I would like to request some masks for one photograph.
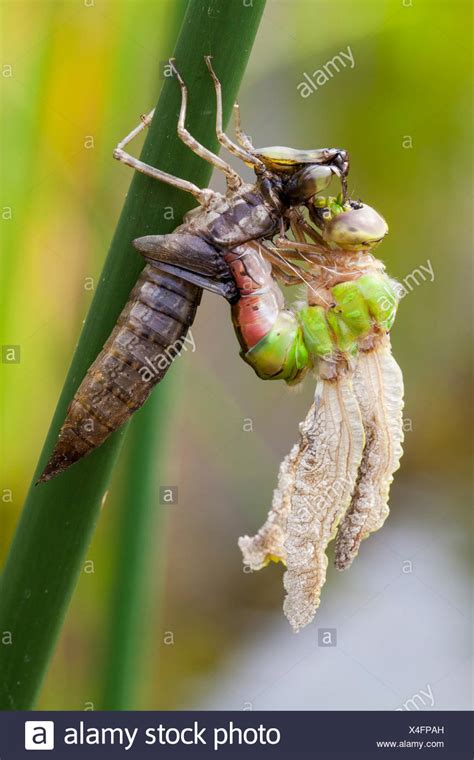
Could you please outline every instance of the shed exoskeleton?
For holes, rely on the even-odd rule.
[[[153,112],[142,118],[140,124],[118,144],[113,157],[134,169],[193,195],[199,204],[172,234],[141,237],[132,242],[145,259],[146,265],[107,342],[82,381],[69,407],[55,447],[39,482],[44,482],[55,476],[98,447],[141,406],[169,367],[170,346],[180,347],[193,320],[204,288],[221,295],[234,305],[234,315],[243,347],[255,345],[265,333],[273,314],[282,308],[282,297],[273,277],[271,259],[277,255],[265,249],[265,241],[269,241],[278,233],[282,235],[287,227],[286,212],[302,204],[311,206],[314,197],[328,186],[333,176],[339,177],[345,195],[349,160],[346,151],[336,148],[309,150],[273,147],[256,150],[241,128],[237,104],[235,108],[237,142],[232,141],[223,130],[221,85],[213,69],[210,55],[204,59],[214,82],[216,94],[216,132],[219,144],[255,169],[255,184],[246,184],[226,161],[199,143],[186,129],[187,89],[179,72],[175,69],[182,96],[177,131],[183,142],[198,155],[224,173],[228,189],[224,195],[164,172],[131,156],[124,148],[151,122]],[[251,337],[246,332],[245,309],[237,307],[245,293],[245,281],[267,289],[259,320],[254,320]]]

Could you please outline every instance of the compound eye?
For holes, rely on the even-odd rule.
[[[345,250],[362,250],[370,248],[382,240],[388,231],[388,226],[382,216],[369,206],[361,204],[359,208],[352,208],[333,217],[323,228],[323,237],[326,242],[330,242]]]

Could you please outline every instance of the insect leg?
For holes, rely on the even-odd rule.
[[[270,247],[261,245],[262,253],[265,259],[269,261],[272,266],[272,271],[277,274],[278,279],[288,285],[300,284],[303,280],[297,266],[292,266],[292,265],[274,253]]]
[[[142,173],[150,177],[192,194],[198,201],[201,205],[206,206],[215,195],[213,191],[207,188],[202,189],[193,183],[177,177],[150,165],[132,156],[124,150],[125,146],[129,143],[144,129],[149,125],[154,114],[154,110],[147,115],[143,117],[139,125],[132,130],[125,138],[119,142],[113,153],[114,158]]]
[[[306,258],[303,254],[319,256],[321,253],[326,254],[332,251],[318,232],[305,222],[304,218],[297,211],[292,209],[287,215],[295,240],[293,241],[286,236],[286,229],[283,217],[280,220],[280,233],[273,244],[277,249],[289,251],[290,247],[295,251],[300,251],[301,258]],[[315,242],[312,244],[307,243],[305,235]]]
[[[301,279],[295,275],[290,275],[286,273],[286,271],[281,268],[276,264],[272,264],[272,273],[276,276],[277,280],[287,286],[301,285]]]
[[[306,242],[306,236],[310,238],[313,242],[322,246],[326,246],[324,239],[314,227],[308,224],[301,213],[295,209],[290,209],[292,210],[287,214],[290,221],[290,226],[296,240],[300,242]]]
[[[265,165],[257,158],[253,154],[249,149],[245,150],[232,141],[223,131],[222,122],[222,91],[220,82],[215,73],[211,62],[212,56],[205,56],[205,61],[214,82],[216,94],[216,132],[219,143],[229,151],[245,162],[261,169],[265,169]]]
[[[202,158],[207,161],[220,170],[224,172],[228,189],[235,192],[242,184],[242,180],[229,164],[211,151],[206,148],[193,137],[185,127],[185,122],[187,106],[187,99],[188,91],[184,81],[181,75],[174,65],[174,59],[169,59],[180,85],[182,98],[177,130],[179,137],[191,150]]]
[[[296,250],[306,254],[327,253],[329,249],[320,245],[300,242],[291,240],[288,238],[279,236],[274,242],[274,247],[282,251]]]
[[[235,131],[239,145],[240,145],[249,152],[252,153],[255,149],[252,143],[250,137],[241,129],[240,108],[238,102],[235,102],[233,108],[234,117]]]

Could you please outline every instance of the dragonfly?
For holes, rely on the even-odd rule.
[[[282,378],[291,384],[299,383],[309,371],[317,377],[314,401],[300,428],[300,438],[282,462],[267,521],[254,537],[244,536],[238,540],[246,567],[257,571],[273,561],[285,564],[284,584],[286,591],[284,611],[295,632],[311,622],[320,603],[321,591],[326,579],[328,545],[335,537],[335,565],[340,571],[348,568],[357,555],[362,540],[381,528],[388,515],[389,489],[402,455],[403,429],[403,380],[401,371],[392,354],[389,334],[397,312],[399,289],[372,252],[389,231],[385,220],[372,208],[357,201],[316,197],[310,210],[311,226],[297,209],[288,213],[295,240],[278,239],[280,249],[304,274],[304,294],[290,309],[284,304],[270,315],[264,307],[260,310],[266,314],[265,332],[254,345],[251,330],[245,319],[234,321],[243,347],[242,356],[263,379]],[[290,286],[302,281],[280,261],[274,263],[275,276]],[[254,309],[264,295],[256,289],[250,308]],[[246,313],[243,296],[233,309]]]
[[[255,571],[274,561],[284,563],[285,614],[296,631],[313,620],[326,577],[328,543],[336,537],[335,565],[342,570],[351,564],[363,539],[381,527],[388,513],[389,488],[402,453],[403,382],[401,372],[392,355],[389,336],[398,306],[397,286],[372,252],[389,231],[385,220],[369,205],[347,198],[348,152],[339,148],[304,150],[278,146],[257,149],[241,127],[239,105],[234,106],[236,141],[231,140],[222,129],[222,88],[209,56],[204,57],[216,90],[216,134],[220,144],[255,170],[256,182],[246,184],[229,163],[203,146],[186,130],[187,88],[173,61],[182,96],[177,133],[189,148],[224,173],[228,190],[225,195],[172,176],[135,158],[124,149],[152,120],[153,111],[115,148],[115,158],[138,171],[192,194],[200,204],[185,216],[182,224],[169,235],[148,235],[132,241],[145,260],[145,267],[105,346],[88,371],[72,401],[53,452],[39,482],[48,481],[97,448],[141,406],[168,369],[167,350],[184,339],[192,323],[204,288],[228,300],[242,358],[262,380],[283,380],[294,386],[310,374],[316,377],[314,401],[300,428],[300,438],[282,462],[268,518],[258,534],[239,539],[245,565]],[[287,304],[281,286],[302,285],[303,295],[292,304]],[[338,196],[321,196],[335,176],[342,188]]]

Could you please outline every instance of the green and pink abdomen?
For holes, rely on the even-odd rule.
[[[362,274],[355,280],[353,272],[348,279],[330,288],[331,303],[327,305],[305,305],[291,309],[285,308],[283,296],[271,273],[271,267],[257,252],[242,246],[225,256],[232,269],[241,297],[232,308],[233,322],[242,348],[241,355],[262,379],[283,379],[290,384],[297,383],[307,371],[322,361],[329,367],[342,355],[356,355],[360,348],[370,348],[371,340],[389,331],[394,323],[398,301],[393,281],[383,272],[378,271]]]

